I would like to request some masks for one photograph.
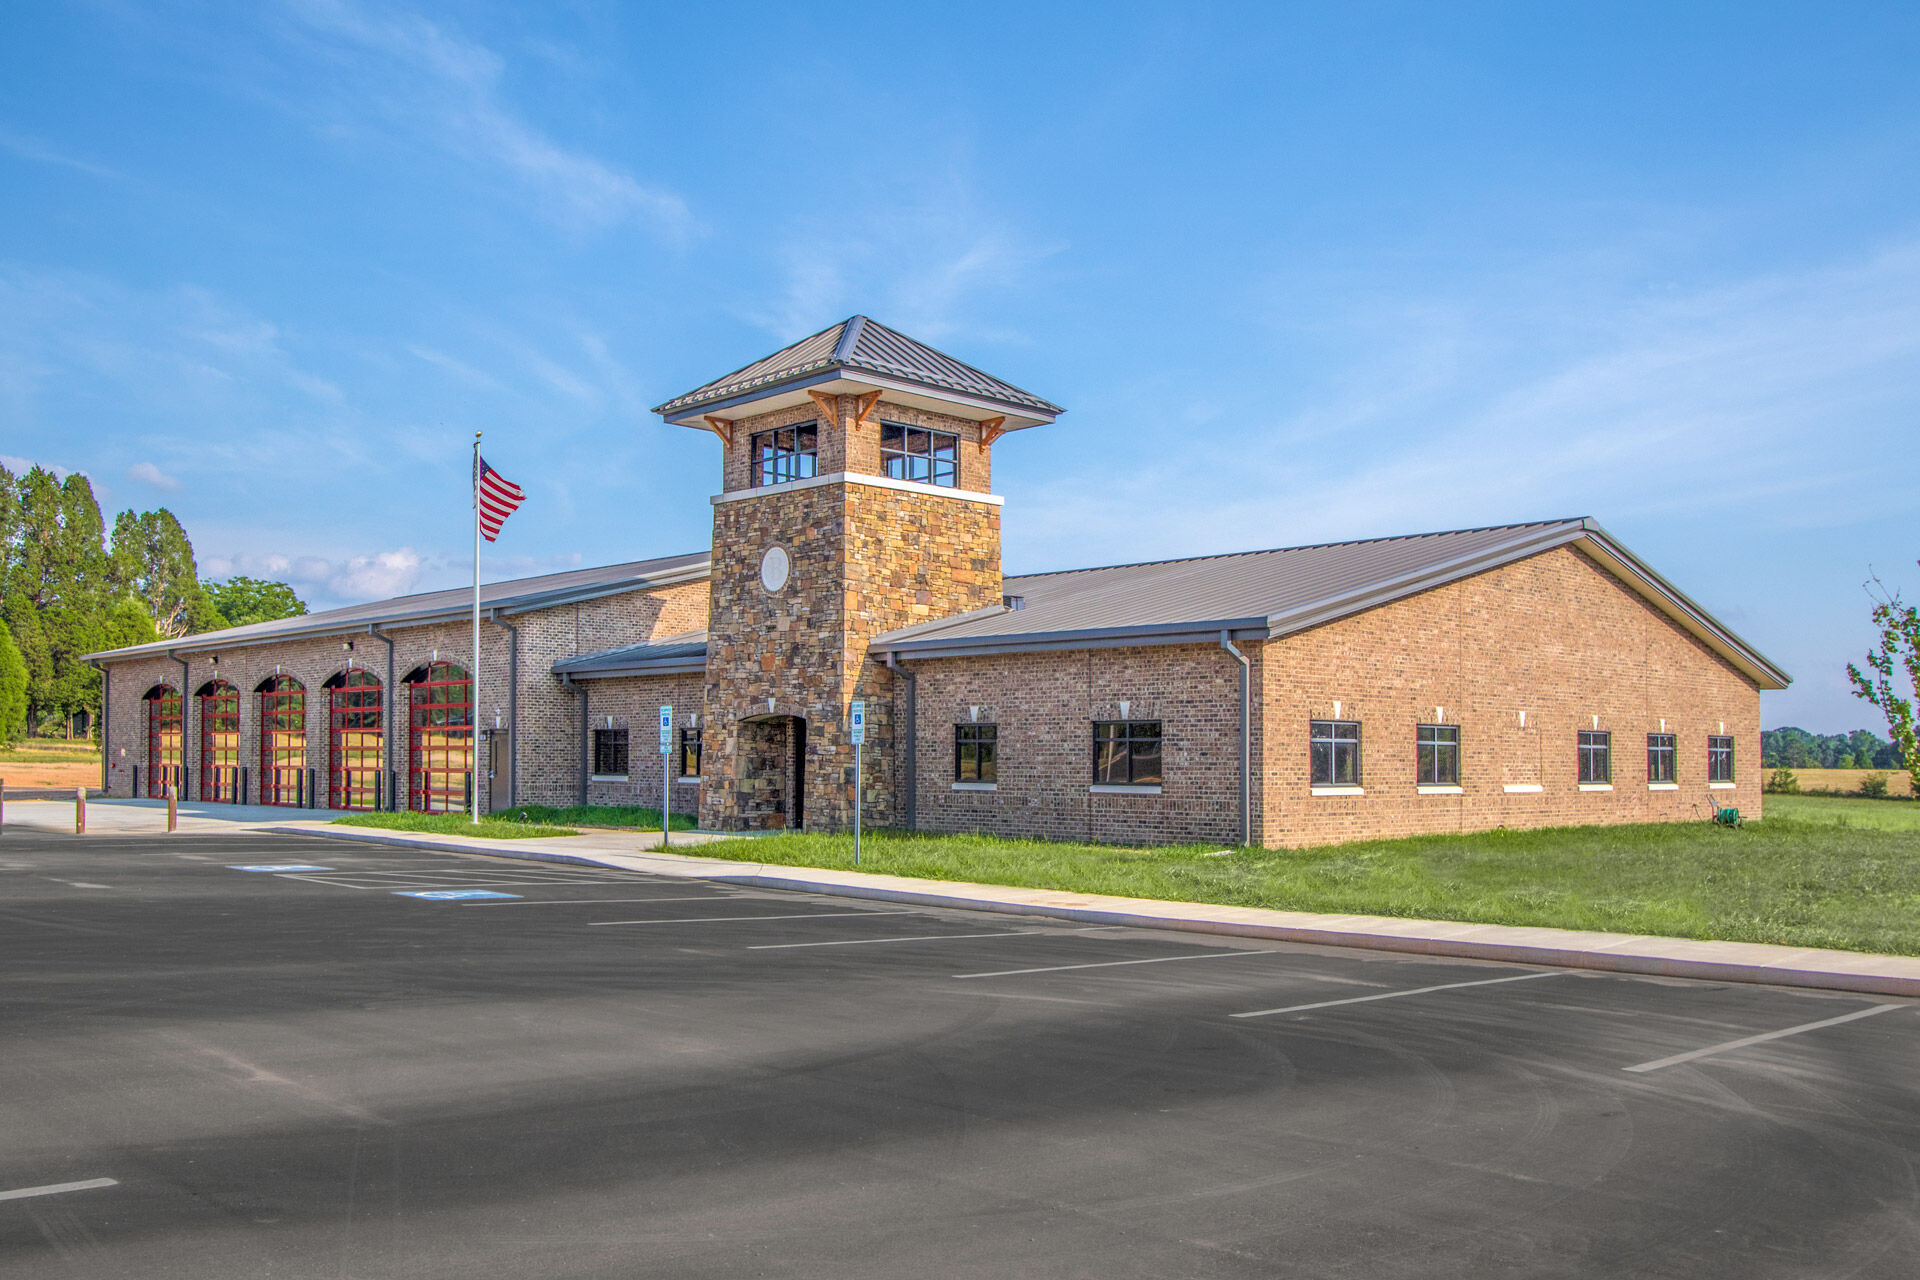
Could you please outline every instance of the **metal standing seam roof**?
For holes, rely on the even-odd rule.
[[[552,668],[555,675],[598,678],[621,675],[704,671],[708,645],[707,631],[699,630],[607,650],[556,660]]]
[[[177,652],[200,652],[303,637],[365,631],[368,626],[406,626],[460,616],[471,609],[473,594],[470,586],[387,599],[295,617],[225,629],[87,655],[87,660],[118,661]],[[481,609],[510,615],[616,594],[705,578],[709,573],[710,555],[702,552],[482,584],[480,594]]]
[[[1576,545],[1765,688],[1784,688],[1790,677],[1646,566],[1590,519],[1571,519],[1021,576],[1005,579],[1005,594],[1022,598],[1020,609],[997,607],[888,632],[874,639],[872,651],[920,658],[1022,650],[1216,639],[1222,630],[1242,639],[1277,638],[1563,545]]]
[[[1064,409],[864,316],[856,315],[694,390],[657,406],[652,412],[665,416],[679,415],[753,390],[765,390],[832,369],[871,373],[943,391],[960,393],[1051,418]]]

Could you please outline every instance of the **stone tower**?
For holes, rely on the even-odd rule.
[[[713,431],[724,447],[722,492],[715,497],[703,739],[701,826],[713,829],[793,828],[836,831],[851,826],[855,762],[847,725],[853,699],[867,703],[863,822],[896,822],[896,693],[905,683],[867,653],[872,637],[895,628],[1002,605],[999,498],[991,493],[991,446],[1007,432],[1053,422],[1058,407],[864,317],[855,316],[655,409],[667,422]]]

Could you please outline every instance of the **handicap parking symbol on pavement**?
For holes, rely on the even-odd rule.
[[[505,899],[518,898],[520,895],[477,889],[452,889],[448,890],[396,891],[398,895],[436,901],[482,899]]]
[[[311,864],[263,864],[261,865],[237,865],[228,868],[248,872],[274,873],[328,871],[328,867]]]

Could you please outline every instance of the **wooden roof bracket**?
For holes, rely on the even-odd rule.
[[[732,447],[734,422],[719,416],[708,415],[703,418],[706,427],[722,440],[725,445]]]
[[[980,434],[979,447],[983,450],[992,444],[1001,436],[1005,434],[1005,416],[998,416],[983,420],[979,424]]]
[[[882,393],[877,389],[861,394],[858,398],[857,411],[855,417],[855,425],[862,427],[868,425],[867,420],[870,414],[879,401]]]
[[[824,419],[828,422],[838,423],[838,396],[815,390],[808,390],[807,395],[813,400]]]

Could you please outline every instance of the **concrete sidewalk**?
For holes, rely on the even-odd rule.
[[[906,904],[1044,917],[1085,923],[1218,934],[1304,943],[1693,979],[1757,983],[1920,998],[1920,959],[1820,949],[1542,928],[1310,913],[1108,896],[787,866],[658,851],[660,833],[600,832],[572,837],[502,840],[331,826],[328,818],[290,819],[288,809],[183,804],[179,829],[196,833],[269,831],[449,852],[609,867],[658,875]],[[164,806],[158,802],[114,801],[89,804],[90,831],[150,833],[164,828]],[[7,805],[6,825],[71,832],[72,803],[27,802]],[[675,832],[672,844],[686,848],[739,836]]]

